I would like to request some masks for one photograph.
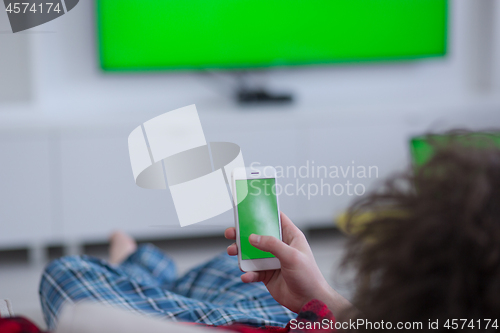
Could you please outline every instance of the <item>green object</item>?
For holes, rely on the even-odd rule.
[[[411,139],[410,144],[411,154],[414,165],[419,166],[423,165],[431,159],[434,153],[434,149],[429,142],[427,137],[419,137]]]
[[[238,214],[240,238],[241,254],[242,260],[269,258],[275,257],[271,253],[262,251],[256,248],[251,245],[248,238],[252,234],[273,236],[280,239],[280,233],[279,216],[275,186],[275,179],[255,179],[251,180],[235,180],[237,197],[244,196],[248,187],[248,195],[238,205]]]
[[[433,135],[423,136],[412,138],[410,142],[410,147],[412,159],[415,166],[421,166],[428,162],[434,155],[436,148],[445,147],[450,144],[459,144],[465,147],[487,148],[492,146],[500,148],[500,133],[484,132],[477,132],[477,133]]]
[[[97,0],[97,9],[100,61],[102,68],[109,71],[195,69],[231,69],[355,62],[403,60],[445,56],[447,44],[447,0]]]

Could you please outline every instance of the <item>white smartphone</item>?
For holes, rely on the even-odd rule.
[[[276,190],[277,183],[275,167],[266,167],[235,168],[232,173],[232,191],[235,204],[235,216],[236,242],[238,249],[238,260],[240,269],[245,272],[252,271],[272,270],[281,268],[280,263],[275,256],[268,252],[262,251],[251,245],[249,241],[249,236],[253,234],[273,236],[282,241],[282,233],[280,213],[277,193]]]

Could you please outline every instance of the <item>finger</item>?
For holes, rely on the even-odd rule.
[[[230,227],[225,230],[224,235],[226,239],[235,240],[236,238],[236,229],[234,227]]]
[[[265,252],[269,252],[278,258],[282,264],[286,265],[289,264],[293,264],[293,263],[298,251],[275,237],[271,236],[264,236],[253,234],[251,234],[249,238],[250,243],[255,247]]]
[[[301,244],[300,248],[304,247],[302,246],[303,241],[306,241],[304,235],[300,229],[296,226],[293,223],[282,211],[281,213],[282,237],[284,242],[289,245],[295,240],[299,241]]]
[[[282,228],[283,230],[288,232],[292,235],[296,236],[300,234],[302,234],[302,232],[291,220],[291,219],[282,212],[280,214],[281,218],[281,222]]]
[[[266,272],[264,271],[260,271],[258,272],[247,272],[241,276],[241,279],[244,283],[263,282],[266,276]]]
[[[283,223],[288,224],[293,224],[289,217],[284,213],[281,210],[280,215],[282,223],[283,225]]]
[[[228,255],[232,256],[236,256],[238,253],[238,249],[236,243],[234,243],[229,246],[228,245],[227,251]]]

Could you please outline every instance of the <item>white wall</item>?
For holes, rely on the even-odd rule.
[[[195,102],[203,110],[235,107],[229,103],[225,94],[230,92],[229,79],[212,79],[196,73],[118,74],[103,73],[99,70],[97,62],[94,10],[94,1],[82,1],[73,11],[56,20],[35,29],[44,33],[30,33],[36,102],[32,109],[58,117],[70,118],[95,113],[100,115],[105,114],[144,111],[158,112]],[[258,74],[259,80],[268,82],[271,87],[294,91],[298,98],[297,107],[307,107],[309,112],[335,112],[339,110],[354,110],[370,112],[373,108],[400,109],[409,110],[408,106],[417,107],[456,105],[475,98],[471,92],[468,72],[474,57],[468,50],[472,38],[470,32],[481,18],[475,18],[474,22],[467,16],[475,2],[467,0],[451,0],[451,22],[449,55],[444,59],[436,59],[418,62],[375,65],[369,64],[358,66],[346,65],[289,69],[278,69]],[[495,83],[500,80],[497,69],[493,74]],[[496,85],[495,95],[499,95],[500,91]],[[498,41],[500,33],[493,37]]]
[[[29,38],[26,34],[16,35],[12,34],[6,12],[0,9],[0,102],[26,102],[30,100],[32,92],[30,53],[30,42]]]
[[[485,24],[483,15],[470,15],[471,11],[478,10],[476,0],[450,0],[451,22],[449,54],[445,58],[405,63],[350,65],[270,70],[253,74],[256,80],[266,82],[271,88],[294,91],[298,100],[293,105],[281,107],[239,107],[229,98],[233,88],[231,75],[223,72],[213,76],[191,73],[115,74],[100,72],[97,62],[93,1],[83,1],[69,13],[56,20],[22,34],[0,34],[0,89],[15,90],[0,95],[0,172],[6,185],[0,188],[0,247],[48,242],[74,243],[103,240],[111,230],[121,228],[138,236],[176,237],[188,234],[220,233],[220,227],[232,224],[232,215],[228,213],[207,223],[215,226],[180,230],[168,192],[145,191],[135,186],[128,161],[127,136],[137,125],[164,112],[193,103],[197,105],[208,141],[233,141],[242,147],[246,163],[257,162],[264,164],[302,166],[308,161],[323,165],[347,165],[353,163],[379,166],[381,178],[404,167],[408,161],[407,139],[424,131],[460,127],[479,128],[499,126],[500,120],[500,8],[497,0],[488,0],[496,21]],[[301,226],[326,225],[353,200],[352,196],[308,198],[300,197],[282,197],[282,207]],[[489,41],[477,43],[477,36],[489,25],[492,30]],[[490,87],[477,85],[478,72],[490,77]],[[17,88],[3,86],[13,77],[20,82]],[[489,63],[483,63],[484,52],[494,52]],[[0,11],[0,22],[5,29],[5,12]],[[364,182],[369,188],[380,180],[372,179]],[[14,57],[13,66],[5,66],[5,61]],[[33,87],[29,93],[19,87]],[[480,64],[483,71],[474,70]],[[21,194],[30,191],[29,197]]]
[[[500,59],[500,1],[496,0],[493,7],[494,17],[493,28],[494,32],[493,36],[495,41],[492,46],[493,50],[492,58],[493,60],[493,90],[497,92],[500,91],[500,61],[497,59]]]

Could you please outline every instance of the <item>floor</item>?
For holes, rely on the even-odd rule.
[[[12,301],[15,314],[27,317],[43,328],[45,327],[38,298],[38,284],[43,267],[35,267],[29,264],[26,253],[22,251],[0,252],[0,298],[6,298]],[[324,230],[312,230],[307,235],[316,260],[323,274],[328,280],[332,286],[347,298],[352,294],[348,283],[351,273],[339,273],[338,266],[341,260],[346,239],[334,229],[326,229]],[[196,265],[225,250],[231,242],[222,238],[157,241],[153,243],[173,257],[177,264],[181,274]],[[85,253],[97,257],[106,258],[107,252],[107,244],[85,246]],[[55,248],[50,250],[50,257],[55,258],[62,254],[60,249]]]

